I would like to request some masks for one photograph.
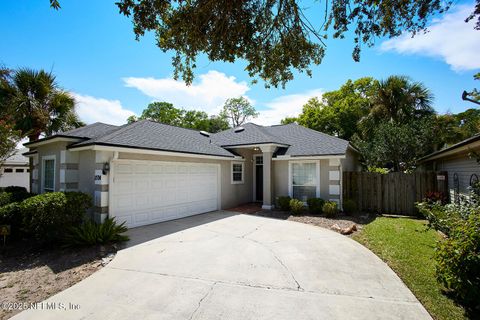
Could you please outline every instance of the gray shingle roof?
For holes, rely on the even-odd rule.
[[[63,132],[57,134],[61,136],[66,136],[92,139],[109,133],[120,128],[119,126],[111,125],[99,122],[97,122],[86,126]]]
[[[96,138],[74,144],[69,147],[72,148],[90,145],[106,145],[156,150],[177,152],[219,156],[230,157],[235,157],[232,153],[215,144],[211,143],[210,138],[202,135],[197,131],[168,125],[148,120],[143,120],[125,125],[110,133]]]
[[[233,129],[228,130],[212,135],[212,141],[217,144],[225,148],[243,145],[273,143],[287,145],[287,146],[278,150],[277,155],[303,156],[322,155],[336,155],[345,154],[349,143],[348,141],[335,137],[292,123],[292,124],[267,127],[260,126],[249,123],[242,126],[246,129],[238,133]]]
[[[326,155],[341,155],[346,153],[349,142],[345,140],[332,136],[292,123],[292,124],[267,127],[267,131],[272,135],[278,137],[283,141],[290,145],[285,151],[284,155],[297,156]]]
[[[281,137],[271,135],[268,131],[269,127],[260,126],[252,123],[248,123],[241,126],[245,129],[239,132],[235,132],[235,129],[231,129],[220,132],[212,135],[212,141],[218,145],[224,147],[239,145],[262,144],[269,143],[288,144],[283,141]]]

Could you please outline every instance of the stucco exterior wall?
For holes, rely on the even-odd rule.
[[[296,160],[289,161],[289,160],[273,160],[274,194],[274,198],[281,196],[285,196],[289,195],[289,163]],[[314,160],[319,163],[320,171],[320,197],[326,200],[330,199],[329,198],[329,159],[324,159],[320,160]]]
[[[78,191],[90,194],[93,198],[95,190],[94,178],[95,174],[95,151],[87,150],[78,152],[79,165],[78,170],[79,174],[78,185]]]
[[[195,163],[211,163],[220,164],[221,196],[221,209],[227,209],[247,202],[251,202],[253,197],[252,189],[253,181],[252,174],[253,170],[252,163],[252,152],[248,150],[243,149],[241,150],[236,150],[237,153],[245,157],[244,166],[244,184],[232,184],[231,179],[232,162],[238,162],[238,160],[225,160],[207,159],[183,157],[161,156],[144,154],[128,153],[119,153],[119,159],[158,161],[186,162]]]
[[[54,188],[56,192],[60,190],[60,162],[61,158],[60,157],[61,151],[66,149],[67,142],[53,142],[51,143],[37,147],[36,149],[38,153],[38,172],[37,176],[38,184],[38,193],[43,193],[42,176],[43,178],[43,158],[49,156],[55,156],[55,184]]]
[[[341,160],[342,171],[359,171],[362,169],[359,160],[359,154],[349,148],[348,147],[346,155],[346,158],[342,159]]]

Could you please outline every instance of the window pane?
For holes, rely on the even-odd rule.
[[[263,156],[259,156],[255,158],[256,160],[256,164],[263,164]]]
[[[24,172],[24,169],[16,169],[15,172]]]
[[[305,185],[312,186],[316,186],[316,163],[292,163],[292,185],[305,186]]]
[[[44,189],[49,190],[53,190],[54,188],[54,160],[45,160],[44,165]]]
[[[316,196],[316,187],[314,186],[293,186],[293,198],[306,202],[308,198],[315,198]]]
[[[11,168],[5,168],[4,171],[4,173],[12,173],[13,171],[13,169]]]
[[[242,165],[240,164],[233,164],[233,172],[241,172],[242,170]]]
[[[241,173],[234,172],[233,175],[233,181],[242,181],[242,173],[240,172]]]

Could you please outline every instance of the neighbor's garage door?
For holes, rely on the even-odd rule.
[[[120,222],[125,221],[128,227],[135,227],[212,211],[219,209],[219,187],[218,183],[219,171],[219,165],[213,164],[206,164],[174,162],[120,160],[113,165],[113,183],[110,189],[110,214]]]

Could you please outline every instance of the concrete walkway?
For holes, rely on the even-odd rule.
[[[237,319],[241,320],[256,319],[432,319],[423,307],[390,268],[371,252],[351,239],[328,230],[304,224],[228,212],[215,212],[193,217],[130,230],[132,240],[126,249],[120,251],[111,263],[85,280],[47,300],[44,308],[56,306],[57,310],[29,310],[21,313],[13,319]]]

